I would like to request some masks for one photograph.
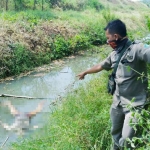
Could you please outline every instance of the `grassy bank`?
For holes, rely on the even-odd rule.
[[[57,104],[56,109],[49,118],[49,122],[40,132],[40,136],[38,132],[33,138],[29,139],[17,144],[13,144],[13,150],[24,150],[22,149],[31,150],[77,150],[81,149],[82,150],[93,149],[106,150],[110,150],[111,141],[110,128],[109,109],[111,102],[111,97],[107,94],[105,89],[106,85],[106,77],[105,79],[106,74],[105,73],[99,78],[95,79],[86,85],[80,88],[69,94],[66,98],[62,99],[62,104]]]
[[[51,106],[52,110],[55,110],[49,116],[48,124],[45,125],[41,130],[37,132],[28,139],[21,141],[22,142],[13,143],[10,149],[11,150],[70,150],[110,150],[112,140],[111,139],[110,130],[111,126],[109,112],[110,106],[112,102],[112,96],[108,95],[106,89],[107,78],[105,77],[108,75],[105,71],[99,75],[101,76],[94,79],[85,85],[80,86],[79,88],[68,94],[65,98],[61,99],[61,103],[58,102],[54,107]],[[149,150],[149,134],[145,134],[150,130],[149,121],[149,111],[145,112],[144,110],[143,114],[143,118],[139,119],[139,123],[140,127],[145,129],[143,135],[144,137],[138,140],[144,147],[137,150]]]

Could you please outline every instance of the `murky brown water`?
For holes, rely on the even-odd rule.
[[[5,81],[4,83],[0,83],[0,95],[3,94],[9,94],[19,96],[23,96],[36,97],[37,99],[13,98],[4,98],[0,97],[0,101],[3,103],[6,100],[10,100],[13,105],[20,111],[24,112],[28,112],[36,108],[36,107],[41,99],[37,98],[48,98],[44,100],[46,101],[46,103],[42,112],[33,118],[31,125],[37,125],[41,128],[46,122],[48,115],[51,111],[51,102],[58,98],[59,96],[63,96],[67,94],[68,90],[78,87],[79,84],[82,84],[89,81],[91,77],[92,78],[96,76],[92,75],[93,76],[87,76],[85,80],[83,81],[79,81],[76,76],[77,74],[86,69],[101,61],[100,60],[100,53],[96,54],[91,54],[91,52],[83,55],[81,55],[74,57],[67,58],[60,61],[56,61],[46,67],[42,67],[38,68],[38,72],[31,73],[30,75],[19,78],[17,78],[11,81]],[[9,136],[9,138],[6,143],[4,147],[7,149],[7,145],[12,142],[16,141],[19,137],[14,133],[9,132],[4,129],[0,126],[0,147],[8,136]],[[0,106],[0,120],[9,124],[11,124],[14,120],[12,119],[14,119],[7,107]],[[27,137],[28,136],[35,131],[27,133]]]

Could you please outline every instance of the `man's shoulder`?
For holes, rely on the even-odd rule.
[[[145,49],[150,48],[150,45],[145,42],[138,40],[136,40],[135,43],[132,43],[136,45],[134,46],[138,46],[140,48],[141,48]]]
[[[136,40],[132,42],[131,49],[131,50],[135,51],[134,50],[138,51],[136,50],[141,49],[144,47],[144,43],[140,40]]]
[[[139,44],[143,42],[140,40],[135,40],[131,43],[134,44]]]
[[[116,58],[118,54],[117,55],[117,51],[114,50],[107,56],[111,58]]]
[[[141,55],[145,55],[144,54],[147,49],[150,49],[150,45],[147,44],[139,40],[135,40],[137,41],[132,42],[130,49],[128,49],[128,54],[135,56],[134,57],[138,56],[136,57],[141,57]]]

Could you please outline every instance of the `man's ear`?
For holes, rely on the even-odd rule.
[[[119,38],[119,35],[118,34],[114,34],[114,35],[116,42]]]

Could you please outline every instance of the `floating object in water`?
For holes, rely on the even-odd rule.
[[[8,131],[15,131],[20,135],[21,133],[21,136],[24,132],[25,131],[30,129],[31,127],[30,125],[32,117],[34,117],[37,113],[41,112],[42,109],[45,101],[40,102],[35,110],[30,112],[20,112],[12,105],[10,101],[7,101],[3,103],[4,106],[8,106],[8,109],[9,107],[11,113],[15,118],[15,120],[13,124],[11,125],[6,124],[8,123],[3,123],[1,120],[0,123],[3,127],[4,128]],[[32,127],[35,129],[36,129],[37,125],[36,127]]]

